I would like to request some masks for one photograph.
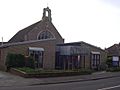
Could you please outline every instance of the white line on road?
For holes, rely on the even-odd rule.
[[[115,88],[120,87],[120,85],[115,86],[109,87],[98,89],[96,90],[109,90]]]

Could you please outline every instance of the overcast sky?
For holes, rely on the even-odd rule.
[[[116,43],[120,43],[120,0],[0,0],[0,37],[4,37],[4,41],[7,41],[15,34],[20,30],[40,20],[41,20],[43,12],[43,8],[47,7],[47,2],[49,7],[52,11],[52,21],[55,26],[65,40],[65,42],[71,42],[84,41],[93,45],[100,47],[104,49],[106,46],[106,48]],[[0,41],[2,41],[1,38]]]

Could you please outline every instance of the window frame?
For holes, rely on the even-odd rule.
[[[38,40],[47,39],[55,38],[54,34],[51,32],[47,30],[43,31],[42,31],[38,34],[37,38]]]

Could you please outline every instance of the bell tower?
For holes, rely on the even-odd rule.
[[[45,8],[43,10],[43,15],[42,20],[46,19],[47,17],[50,22],[52,21],[51,14],[51,9],[50,11],[49,7]]]

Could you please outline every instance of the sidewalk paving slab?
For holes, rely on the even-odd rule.
[[[0,87],[4,87],[17,86],[27,86],[36,85],[40,85],[55,84],[65,83],[76,82],[85,81],[94,80],[105,79],[115,77],[120,77],[120,72],[113,72],[115,73],[111,72],[97,72],[90,75],[86,75],[72,76],[58,77],[42,78],[24,78],[19,76],[13,75],[9,73],[5,72],[0,72]]]

